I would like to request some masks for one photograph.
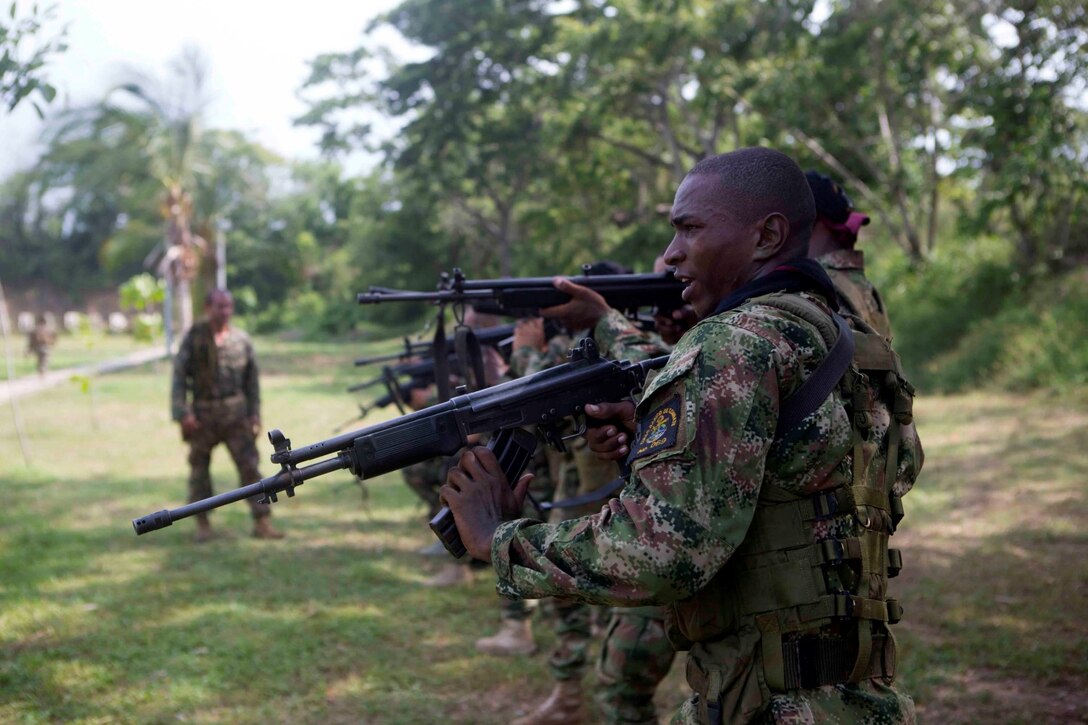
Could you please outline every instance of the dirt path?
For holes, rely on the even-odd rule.
[[[73,376],[96,376],[122,370],[165,358],[167,354],[163,346],[138,350],[118,358],[86,365],[49,371],[43,376],[32,375],[17,378],[12,381],[0,381],[0,404],[5,404],[12,399],[17,399],[70,381]]]

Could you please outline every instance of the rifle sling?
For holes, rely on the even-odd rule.
[[[444,307],[440,307],[436,324],[436,329],[433,341],[432,352],[435,365],[435,379],[439,403],[446,402],[451,398],[450,393],[448,349],[444,324],[445,320]]]
[[[808,416],[817,410],[843,378],[853,359],[854,349],[853,335],[842,316],[834,314],[834,320],[839,332],[838,337],[825,358],[816,370],[791,394],[783,401],[774,438],[780,438],[798,425]]]
[[[554,509],[563,509],[579,507],[587,504],[605,500],[613,497],[626,483],[626,477],[618,477],[604,486],[588,493],[554,502],[541,502],[538,507],[542,511],[548,511]]]
[[[484,372],[481,347],[476,335],[472,329],[465,325],[458,325],[455,330],[454,344],[456,357],[460,368],[459,373],[470,391],[476,391],[487,387]]]

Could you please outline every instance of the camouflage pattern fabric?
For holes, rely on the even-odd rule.
[[[211,451],[221,443],[226,445],[239,475],[239,486],[254,483],[262,478],[258,466],[258,455],[254,433],[248,419],[246,402],[243,396],[234,396],[224,400],[195,402],[194,411],[201,427],[188,437],[190,474],[189,483],[189,501],[193,502],[214,495],[210,471]],[[246,500],[255,519],[270,514],[270,506],[259,502],[259,495]]]
[[[554,680],[582,679],[588,665],[588,650],[592,635],[593,609],[585,603],[564,599],[554,601],[556,642],[548,661],[549,670]],[[546,451],[549,473],[555,484],[555,498],[567,498],[590,492],[608,484],[617,474],[616,464],[600,461],[588,449],[584,440],[580,438],[568,442],[568,453],[560,453],[549,447]],[[557,335],[548,340],[543,351],[525,345],[513,352],[510,363],[511,371],[520,376],[529,375],[565,362],[574,340],[586,336],[582,335]],[[590,512],[583,509],[552,509],[549,520],[555,522],[576,518]],[[574,432],[573,425],[562,433]],[[589,505],[589,509],[596,510],[597,505]]]
[[[523,377],[568,361],[569,349],[573,346],[575,340],[581,338],[564,335],[556,335],[545,342],[545,349],[541,350],[528,346],[522,346],[512,351],[509,363],[510,371],[517,377]]]
[[[39,374],[43,374],[47,371],[50,352],[56,340],[56,334],[44,324],[36,324],[28,335],[28,345],[27,352],[33,354],[36,359],[36,370]]]
[[[172,384],[172,419],[178,421],[193,411],[193,400],[220,400],[242,394],[246,403],[245,415],[260,417],[260,400],[258,370],[251,342],[245,332],[231,327],[221,345],[216,345],[210,326],[205,320],[194,324],[182,341],[175,359]]]
[[[858,316],[875,330],[885,337],[891,337],[891,326],[884,303],[877,290],[864,273],[864,253],[856,250],[839,250],[821,256],[815,260],[826,269],[839,295],[841,305]]]
[[[653,699],[658,683],[667,676],[675,656],[675,649],[666,634],[664,607],[646,607],[642,608],[614,608],[601,649],[597,665],[597,689],[596,700],[607,724],[657,724]]]
[[[676,651],[665,633],[665,607],[612,608],[597,664],[598,688],[596,698],[600,710],[607,723],[657,723],[653,700],[658,683],[668,675]],[[642,330],[618,310],[612,309],[596,324],[593,335],[603,356],[619,360],[637,361],[671,353],[671,347],[655,333]]]
[[[640,424],[630,456],[633,474],[624,490],[592,516],[550,525],[524,519],[501,524],[492,540],[492,556],[500,594],[512,597],[558,596],[621,606],[669,604],[689,599],[707,587],[744,540],[764,482],[800,495],[845,484],[851,474],[853,430],[841,393],[836,391],[805,421],[779,441],[774,435],[781,400],[797,389],[825,357],[821,334],[810,324],[778,308],[750,303],[703,320],[681,338],[663,371],[648,385],[637,408]],[[914,714],[910,698],[873,681],[772,694],[758,677],[760,637],[758,632],[696,643],[689,657],[689,683],[693,669],[726,673],[723,693],[736,689],[746,708],[729,712],[729,722],[797,722],[794,711],[813,722],[911,722]],[[911,489],[922,462],[921,447],[912,424],[902,427],[895,491],[900,496]],[[871,431],[870,449],[878,452],[887,433],[887,410]],[[696,722],[700,711],[691,699],[678,715],[681,722]]]
[[[214,494],[209,469],[211,451],[220,443],[225,443],[238,470],[241,486],[260,480],[255,434],[249,419],[260,416],[260,397],[257,365],[249,337],[242,331],[231,327],[220,345],[216,345],[211,328],[205,320],[194,325],[183,339],[175,358],[172,385],[172,417],[177,422],[190,413],[195,415],[201,427],[188,438],[190,471],[189,492],[191,502]],[[253,516],[258,517],[269,515],[270,511],[268,504],[258,504],[255,496],[249,502]]]
[[[593,331],[593,337],[597,344],[602,357],[626,361],[636,362],[669,353],[671,349],[656,333],[642,330],[618,310],[610,309],[608,313],[599,320]]]

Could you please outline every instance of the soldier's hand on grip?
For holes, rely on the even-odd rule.
[[[636,406],[630,400],[615,403],[603,403],[585,406],[585,412],[588,417],[609,422],[605,425],[588,426],[585,437],[590,448],[603,460],[623,460],[629,452],[628,445],[636,429],[637,425],[634,415]]]

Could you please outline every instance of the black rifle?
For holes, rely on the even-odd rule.
[[[354,366],[361,366],[398,360],[404,363],[410,363],[412,358],[426,358],[432,356],[433,348],[433,341],[412,341],[405,337],[403,351],[375,356],[359,358],[354,361]],[[481,346],[492,346],[504,353],[504,357],[508,357],[514,332],[514,325],[509,324],[500,326],[475,330],[476,339]],[[557,330],[553,330],[552,334],[556,334]]]
[[[434,360],[425,359],[418,361],[401,363],[390,366],[383,366],[381,374],[360,383],[347,387],[347,392],[357,392],[381,384],[389,385],[397,383],[407,377],[414,383],[421,385],[431,384],[435,382],[435,371],[436,365]],[[450,364],[456,369],[459,363],[455,356],[450,355]]]
[[[637,363],[619,362],[601,358],[594,342],[587,337],[571,351],[569,362],[525,377],[471,393],[466,393],[424,410],[293,450],[289,441],[279,429],[268,432],[274,451],[270,459],[282,469],[277,473],[258,482],[173,509],[159,511],[131,521],[137,535],[169,526],[174,521],[255,496],[262,496],[264,502],[275,503],[280,492],[293,496],[296,488],[308,479],[346,468],[360,478],[369,479],[427,459],[451,455],[465,446],[469,435],[536,426],[548,441],[562,450],[564,439],[557,424],[565,418],[583,416],[584,405],[624,400],[641,390],[648,371],[664,366],[667,355]],[[298,464],[326,456],[330,457],[300,468]]]
[[[428,301],[440,304],[469,304],[478,312],[519,317],[534,316],[543,308],[561,304],[571,299],[569,295],[556,289],[551,277],[486,279],[478,280],[466,279],[460,269],[455,269],[452,275],[444,274],[436,291],[410,291],[371,286],[366,293],[357,294],[359,304],[374,304],[396,301]],[[674,277],[671,272],[655,274],[581,275],[567,278],[573,282],[594,290],[603,296],[610,306],[629,314],[635,314],[639,308],[653,307],[666,314],[684,304],[681,295],[685,285]]]

